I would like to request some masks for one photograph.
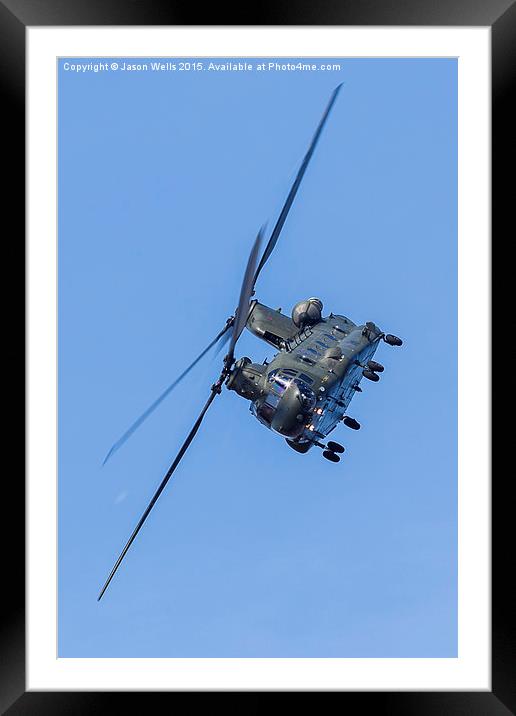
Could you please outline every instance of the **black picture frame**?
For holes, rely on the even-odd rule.
[[[25,39],[27,26],[134,25],[335,25],[491,26],[492,36],[492,229],[500,244],[514,218],[508,216],[514,202],[514,182],[506,179],[515,173],[511,155],[516,117],[510,101],[515,97],[516,53],[516,2],[512,0],[413,0],[395,3],[388,0],[320,1],[314,4],[278,0],[273,4],[243,4],[238,10],[218,4],[202,8],[202,23],[198,22],[200,9],[192,4],[159,0],[107,0],[97,3],[80,0],[0,0],[0,80],[2,92],[4,153],[10,148],[11,160],[4,163],[4,176],[8,181],[3,192],[4,223],[8,214],[18,218],[4,247],[10,257],[14,248],[24,247],[25,181]],[[514,539],[510,513],[512,480],[504,477],[492,481],[492,691],[446,692],[338,692],[343,705],[356,711],[366,708],[389,714],[502,715],[516,712],[516,650],[514,597],[510,589],[512,554]],[[26,714],[76,714],[97,713],[120,708],[120,699],[130,698],[132,707],[152,708],[147,700],[166,699],[169,706],[177,693],[133,692],[25,692],[24,482],[20,471],[4,468],[4,519],[9,512],[8,538],[3,540],[4,573],[3,606],[1,613],[0,707],[2,712],[15,716]],[[20,321],[13,324],[8,343],[12,347],[24,343]],[[20,405],[20,388],[12,398]],[[14,367],[22,362],[11,361]]]

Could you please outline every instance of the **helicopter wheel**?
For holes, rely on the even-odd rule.
[[[336,453],[344,453],[345,449],[343,446],[338,443],[332,441],[328,441],[326,448],[328,452],[329,451]]]
[[[359,430],[361,426],[359,422],[355,419],[348,416],[345,416],[343,419],[344,424],[349,428],[353,429],[354,430]]]
[[[384,371],[384,366],[381,364],[373,360],[371,360],[367,362],[367,367],[372,371],[377,372],[379,373]]]
[[[368,379],[374,382],[378,382],[379,380],[379,376],[374,372],[368,369],[366,369],[362,371],[363,376]]]
[[[337,463],[340,461],[340,456],[330,450],[324,450],[322,454],[326,459],[332,462]]]
[[[384,341],[388,344],[392,346],[401,346],[403,342],[400,338],[391,334],[386,334],[384,337]]]

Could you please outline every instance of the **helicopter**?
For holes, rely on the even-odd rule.
[[[361,429],[358,421],[347,414],[348,407],[356,392],[363,392],[359,382],[364,378],[376,383],[385,366],[372,359],[381,341],[391,346],[402,346],[402,340],[393,334],[384,333],[375,323],[356,324],[346,316],[331,313],[324,318],[321,299],[313,297],[297,302],[290,317],[254,299],[256,282],[276,245],[302,180],[341,88],[341,83],[333,91],[259,261],[265,226],[260,228],[249,255],[236,310],[211,342],[180,375],[163,392],[112,446],[104,459],[104,465],[211,349],[229,344],[220,374],[211,387],[209,396],[197,419],[117,559],[98,596],[100,601],[125,556],[197,433],[209,408],[224,386],[250,402],[250,412],[264,426],[284,438],[288,446],[302,455],[315,447],[321,448],[323,457],[334,463],[339,462],[346,448],[334,441],[322,442],[341,423],[353,430]],[[235,346],[245,328],[278,351],[270,362],[254,363],[249,357],[235,358]]]

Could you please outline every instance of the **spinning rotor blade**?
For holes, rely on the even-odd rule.
[[[230,318],[224,327],[215,338],[181,374],[174,382],[170,384],[156,400],[150,405],[112,446],[104,459],[103,464],[104,466],[109,459],[132,435],[153,412],[191,370],[227,332],[233,322]]]
[[[234,351],[235,345],[243,330],[246,324],[249,312],[249,301],[253,291],[254,281],[254,275],[258,253],[261,243],[265,227],[263,225],[258,233],[252,248],[248,261],[241,288],[238,307],[236,311],[230,343],[226,360],[232,363],[234,356]]]
[[[230,372],[234,356],[234,348],[247,320],[250,296],[252,291],[252,280],[263,233],[263,226],[259,232],[252,248],[242,283],[239,302],[235,318],[228,319],[225,327],[211,344],[165,393],[144,414],[125,435],[129,436],[134,430],[188,371],[226,332],[233,325],[233,329],[228,353],[224,360],[224,366],[218,379],[212,386],[210,395],[200,414],[178,453],[148,505],[120,554],[100,592],[97,600],[100,601],[122,561],[150,513],[198,431],[205,415],[216,395],[220,394],[224,382]],[[113,447],[108,456],[113,453]],[[114,445],[119,446],[120,441]]]
[[[269,258],[274,249],[295,197],[304,175],[318,142],[323,129],[340,90],[342,86],[342,82],[333,92],[323,115],[312,139],[312,141],[299,169],[294,182],[291,188],[264,252],[254,276],[253,287],[263,267]]]
[[[97,601],[101,599],[126,554],[148,516],[171,477],[196,434],[208,409],[215,397],[221,391],[216,389],[216,383],[212,388],[210,396],[193,427],[155,493],[119,556],[100,592]]]

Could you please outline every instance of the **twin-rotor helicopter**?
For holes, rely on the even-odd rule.
[[[115,563],[99,595],[100,600],[131,545],[193,440],[210,406],[224,386],[250,402],[250,411],[262,425],[283,437],[290,448],[303,455],[314,447],[321,448],[323,457],[332,462],[338,463],[345,447],[334,441],[326,441],[327,436],[342,422],[354,431],[360,428],[360,424],[346,413],[355,392],[361,392],[360,381],[365,378],[376,383],[384,367],[373,358],[381,341],[393,346],[399,346],[403,343],[397,336],[384,333],[373,321],[358,325],[343,315],[331,313],[323,318],[323,303],[316,297],[296,303],[290,317],[253,299],[257,279],[275,247],[304,175],[341,88],[340,84],[333,92],[302,162],[280,214],[260,258],[264,227],[259,231],[249,257],[242,284],[237,309],[206,348],[131,426],[111,448],[106,457],[104,463],[117,451],[179,383],[211,349],[229,343],[220,374],[211,387],[209,396],[195,423]],[[244,327],[278,351],[271,361],[259,364],[246,357],[235,360],[235,347]]]

